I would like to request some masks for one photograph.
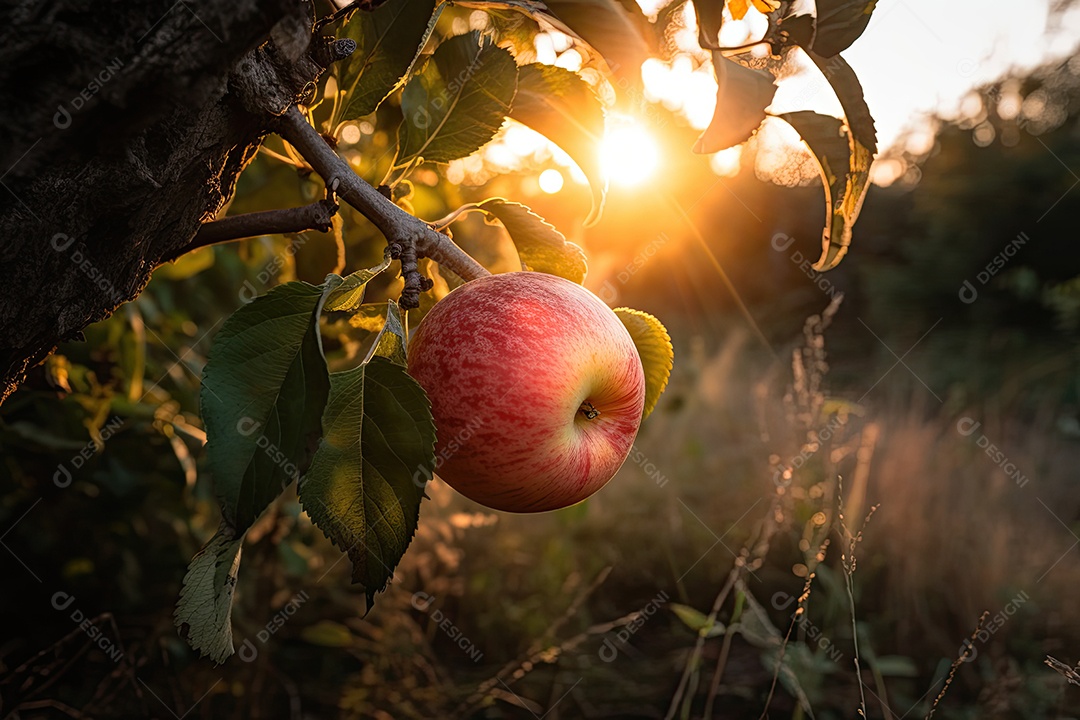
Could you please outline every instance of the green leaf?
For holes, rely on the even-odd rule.
[[[816,5],[817,14],[816,33],[811,49],[818,54],[827,57],[833,57],[851,45],[865,31],[878,0],[817,0]]]
[[[712,59],[718,85],[717,98],[714,113],[709,125],[698,139],[693,149],[695,153],[711,154],[741,143],[749,138],[765,118],[765,108],[771,103],[776,90],[775,79],[768,71],[749,68],[727,58],[717,51],[712,51]]]
[[[302,471],[321,432],[321,417],[329,389],[328,374],[318,335],[318,320],[324,288],[300,282],[291,282],[275,288],[232,314],[214,340],[202,379],[201,412],[206,427],[208,462],[226,521],[239,532],[246,530],[270,502]]]
[[[649,56],[649,47],[644,30],[651,27],[636,3],[621,3],[614,0],[545,0],[545,4],[551,14],[564,23],[570,34],[580,38],[602,55],[615,75],[625,81],[636,85],[640,84],[640,66]]]
[[[507,0],[464,0],[456,3],[465,7],[478,8],[496,16],[496,25],[508,26],[507,20],[498,17],[501,10],[512,10],[540,23],[541,28],[552,28],[581,41],[603,57],[609,68],[620,80],[619,85],[640,85],[640,65],[650,56],[647,34],[653,27],[635,3],[612,0]]]
[[[397,166],[419,157],[432,162],[443,163],[469,155],[489,141],[499,129],[509,111],[517,86],[517,67],[511,54],[476,31],[444,40],[406,85],[402,95],[402,111],[404,118],[399,128]]]
[[[238,538],[232,528],[224,525],[192,560],[184,578],[179,600],[174,616],[174,622],[193,648],[219,664],[234,653],[231,624],[231,607],[241,553],[242,536]]]
[[[381,264],[373,268],[359,270],[345,277],[328,295],[324,307],[325,311],[355,311],[362,303],[367,283],[373,278],[388,267],[391,261],[388,253]]]
[[[385,321],[365,362],[369,362],[375,356],[385,358],[402,367],[407,365],[406,347],[407,343],[407,334],[398,304],[392,300],[388,300]]]
[[[644,312],[628,308],[618,308],[614,311],[627,329],[638,351],[644,371],[646,390],[643,420],[648,417],[655,408],[659,398],[668,383],[673,365],[674,353],[670,337],[665,327],[656,317]]]
[[[499,198],[492,198],[477,204],[478,208],[503,224],[517,249],[521,262],[526,269],[560,276],[577,283],[583,282],[587,272],[587,264],[584,254],[579,246],[566,240],[558,230],[524,205]]]
[[[846,254],[850,245],[853,226],[858,216],[869,185],[869,170],[874,154],[866,147],[852,138],[845,125],[836,118],[808,111],[800,111],[780,116],[797,130],[819,164],[824,186],[827,217],[822,236],[823,253],[814,266],[817,270],[827,270],[836,266]]]
[[[576,74],[566,69],[534,62],[519,68],[518,89],[509,116],[540,133],[556,144],[574,160],[587,178],[592,189],[593,205],[586,224],[591,224],[598,219],[603,206],[607,185],[601,166],[597,149],[604,133],[605,119],[603,106],[590,86]]]
[[[714,620],[710,621],[708,616],[692,607],[676,603],[669,603],[669,605],[679,619],[690,629],[706,638],[716,637],[722,635],[727,631],[723,623]]]
[[[873,154],[877,152],[875,124],[865,100],[861,85],[854,71],[846,61],[838,55],[831,58],[825,58],[811,51],[809,55],[829,82],[843,109],[848,127],[855,140],[867,148]]]
[[[355,40],[358,48],[350,57],[334,64],[334,74],[343,99],[337,122],[353,120],[374,112],[384,99],[399,87],[423,49],[442,10],[437,0],[396,0],[381,6],[372,12],[355,11],[345,28],[344,37]]]
[[[331,376],[330,398],[324,415],[325,435],[300,486],[300,501],[314,523],[353,561],[353,581],[364,585],[369,609],[377,592],[383,590],[416,531],[425,484],[430,480],[434,463],[435,428],[426,394],[403,368],[377,355],[364,365]]]

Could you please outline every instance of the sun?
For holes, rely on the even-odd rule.
[[[602,168],[610,183],[623,187],[636,187],[650,179],[658,169],[660,162],[660,150],[655,138],[639,121],[627,115],[613,115],[608,118],[607,128],[600,145],[600,159]]]

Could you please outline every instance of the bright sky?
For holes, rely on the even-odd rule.
[[[1080,43],[1080,2],[1051,19],[1047,0],[881,0],[865,33],[843,55],[858,74],[878,130],[879,151],[886,151],[910,129],[920,131],[906,137],[907,147],[919,155],[933,139],[934,128],[921,121],[930,115],[955,116],[961,103],[973,88],[997,79],[1010,70],[1026,71],[1052,59],[1070,56]],[[668,59],[650,59],[641,67],[646,97],[685,117],[690,126],[702,131],[710,122],[715,104],[716,85],[709,55],[699,48],[692,6],[687,2],[677,18],[680,25],[670,36],[673,55]],[[518,169],[524,164],[557,165],[534,190],[552,193],[561,191],[567,178],[580,185],[587,181],[570,158],[531,130],[511,124],[480,153],[450,164],[448,178],[478,184],[495,173]],[[790,150],[801,143],[794,131],[781,121],[768,120],[758,135],[755,167],[783,185],[813,181],[819,173],[808,155],[799,162]],[[840,116],[841,109],[830,87],[808,58],[803,57],[798,74],[782,79],[770,110],[775,114],[806,109]],[[613,178],[627,180],[633,174],[613,166],[609,158],[618,158],[623,165],[641,165],[648,144],[633,127],[622,129],[630,140],[618,144],[614,135],[605,140],[605,165]],[[582,59],[567,36],[554,32],[537,38],[537,60],[579,71]],[[751,9],[743,22],[725,22],[720,39],[725,45],[738,45],[762,34],[767,24],[765,17]],[[711,166],[718,175],[732,175],[739,171],[742,148],[736,147],[710,157]],[[879,162],[874,182],[888,184],[904,169]],[[672,0],[637,0],[646,14],[653,15]],[[477,12],[455,32],[464,32],[473,21],[486,26],[485,14]]]
[[[843,54],[860,77],[870,109],[876,120],[882,148],[887,148],[917,114],[933,112],[949,115],[969,90],[999,77],[1010,69],[1030,69],[1052,58],[1069,56],[1080,43],[1080,3],[1055,19],[1053,28],[1049,14],[1049,0],[982,0],[951,1],[943,0],[881,0],[865,33]]]

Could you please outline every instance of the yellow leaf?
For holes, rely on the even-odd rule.
[[[748,0],[728,0],[727,6],[734,20],[742,20],[745,16],[748,10]]]
[[[767,14],[773,12],[779,8],[780,4],[780,0],[752,0],[754,7],[763,14]]]
[[[348,628],[341,624],[330,620],[322,620],[303,628],[300,634],[303,639],[309,643],[325,647],[347,647],[351,645],[353,638]]]
[[[638,351],[644,371],[646,391],[643,420],[654,410],[660,396],[667,385],[673,365],[674,353],[669,334],[664,326],[656,317],[644,312],[628,308],[618,308],[614,311],[627,329]]]

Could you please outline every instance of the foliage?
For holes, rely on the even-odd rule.
[[[192,562],[175,618],[194,646],[220,663],[232,651],[229,611],[243,537],[269,505],[292,481],[298,481],[300,501],[315,523],[353,562],[353,579],[364,586],[368,603],[386,586],[416,530],[423,491],[434,466],[434,427],[425,395],[404,373],[405,322],[392,300],[365,362],[331,371],[322,337],[323,314],[336,317],[340,327],[363,328],[372,317],[362,303],[366,286],[389,268],[389,261],[339,278],[351,223],[337,219],[333,231],[338,255],[322,283],[291,281],[255,298],[229,318],[216,336],[204,374],[200,409],[207,433],[207,453],[224,517],[219,531]],[[437,28],[446,6],[431,0],[400,0],[347,13],[339,34],[356,42],[356,52],[335,68],[323,94],[333,102],[312,104],[309,119],[336,140],[347,122],[390,112],[400,116],[395,143],[379,156],[393,156],[383,176],[392,199],[406,212],[416,213],[415,184],[406,179],[426,163],[439,166],[472,154],[491,140],[509,117],[542,133],[577,161],[593,191],[587,224],[598,221],[607,189],[595,152],[606,122],[602,95],[614,88],[597,72],[589,80],[566,69],[517,59],[510,49],[521,45],[480,29],[442,34]],[[784,116],[806,140],[821,166],[830,213],[823,235],[822,270],[835,266],[847,251],[868,184],[869,166],[876,148],[873,127],[855,76],[839,55],[863,30],[875,3],[789,3],[755,0],[753,6],[770,20],[763,39],[778,61],[798,47],[810,53],[838,94],[847,116],[844,120],[803,112]],[[764,119],[776,87],[770,70],[754,67],[744,48],[731,51],[716,44],[725,9],[736,20],[750,11],[747,2],[695,1],[702,48],[711,51],[720,89],[713,121],[694,149],[712,153],[747,140]],[[501,1],[478,3],[484,11],[512,10],[563,30],[578,40],[583,53],[612,70],[622,89],[636,85],[636,73],[650,46],[642,16],[614,2]],[[506,228],[523,271],[549,272],[582,283],[588,270],[584,251],[524,204],[495,197],[461,206],[438,224],[443,230],[471,211]],[[673,357],[670,336],[656,317],[623,307],[618,312],[637,345],[646,373],[646,417],[653,411],[670,375]],[[293,148],[284,148],[289,159],[302,166]],[[434,279],[439,267],[428,260],[425,267]],[[421,305],[428,310],[438,298],[430,295]]]

